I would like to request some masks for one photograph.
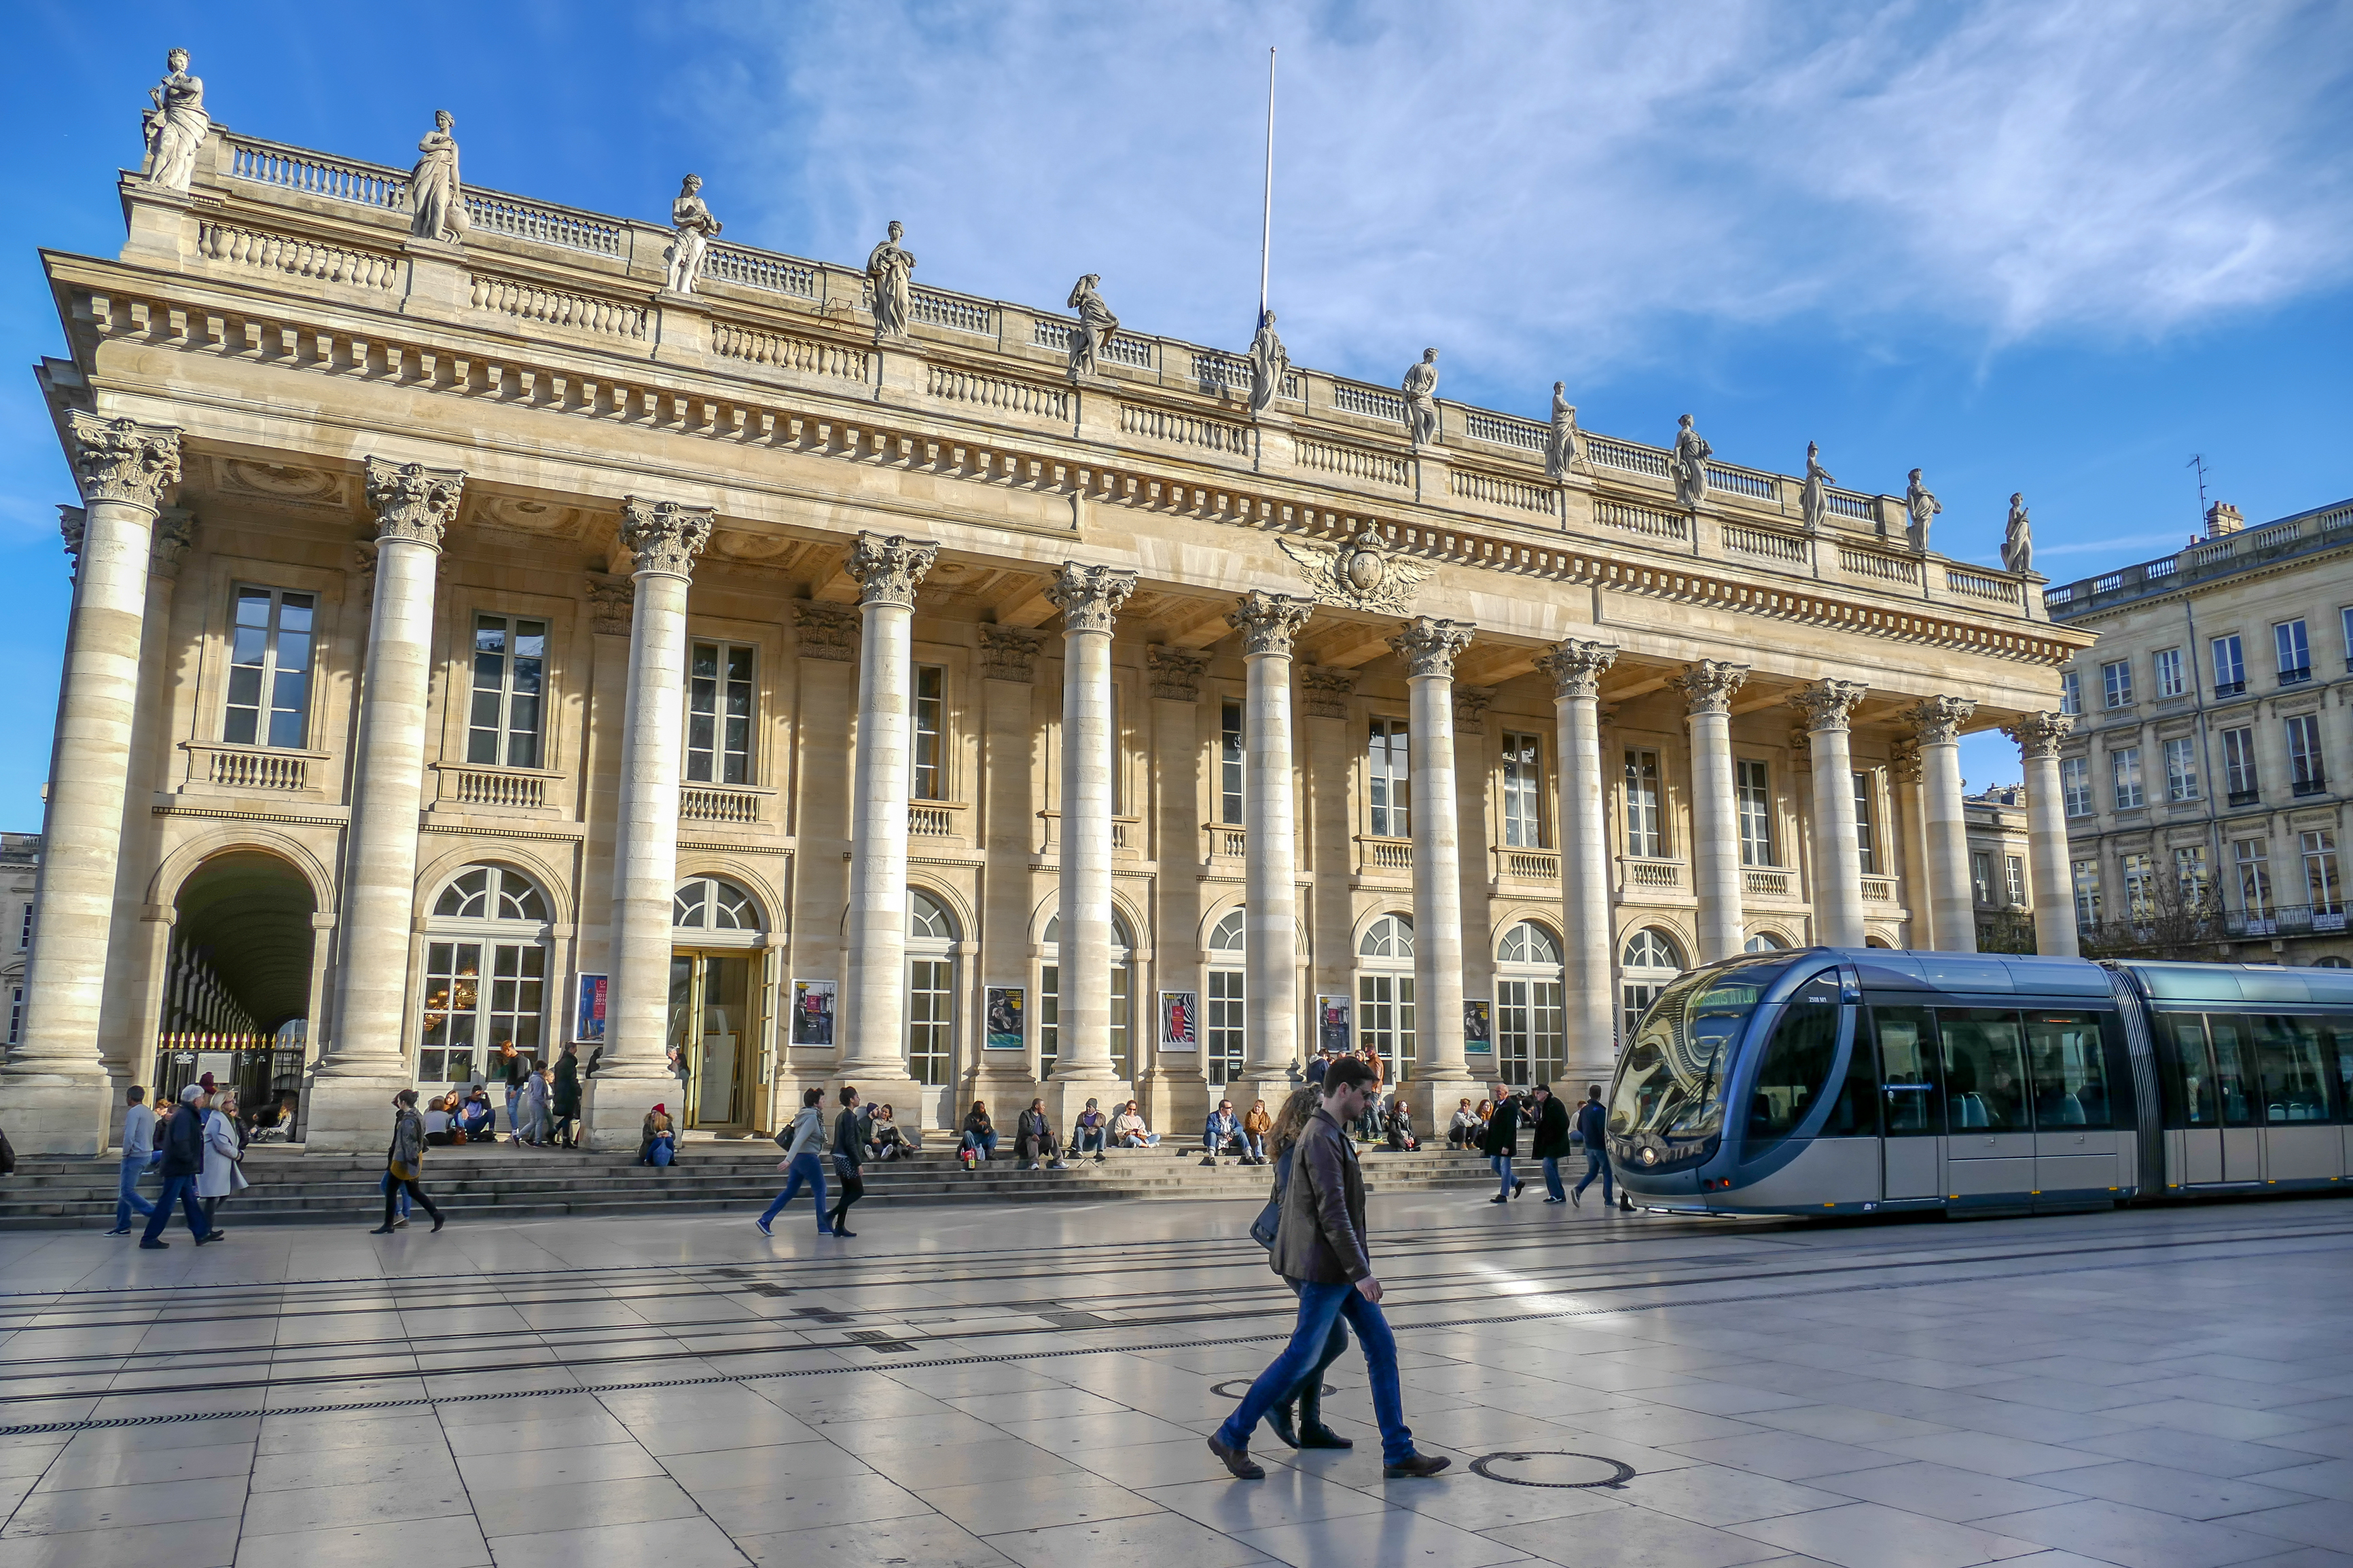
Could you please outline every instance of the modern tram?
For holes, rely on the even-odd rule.
[[[1922,1210],[2009,1214],[2084,1209],[2138,1200],[2353,1187],[2353,971],[1818,948],[1740,956],[1680,976],[1646,1012],[1618,1067],[1608,1108],[1609,1148],[1620,1184],[1645,1206],[1679,1213],[1823,1215]]]

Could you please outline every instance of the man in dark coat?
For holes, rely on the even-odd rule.
[[[1301,1307],[1290,1343],[1258,1378],[1208,1445],[1236,1479],[1262,1479],[1265,1471],[1247,1455],[1248,1440],[1272,1406],[1293,1393],[1323,1354],[1335,1317],[1345,1315],[1364,1351],[1384,1452],[1384,1477],[1389,1479],[1434,1476],[1450,1463],[1446,1457],[1420,1455],[1404,1422],[1395,1340],[1378,1306],[1384,1292],[1370,1266],[1365,1237],[1365,1199],[1361,1170],[1345,1126],[1362,1114],[1376,1085],[1371,1069],[1358,1058],[1342,1058],[1328,1068],[1319,1106],[1298,1138],[1271,1260],[1273,1270],[1297,1286]]]
[[[552,1110],[556,1142],[568,1148],[575,1147],[575,1124],[580,1107],[580,1076],[575,1045],[567,1042],[553,1072],[554,1094]]]
[[[1558,1161],[1571,1153],[1571,1127],[1567,1107],[1550,1089],[1548,1085],[1538,1085],[1535,1090],[1537,1114],[1531,1152],[1541,1162],[1547,1193],[1546,1204],[1559,1204],[1567,1200],[1558,1168]]]
[[[164,1124],[159,1135],[162,1151],[160,1167],[163,1187],[139,1244],[142,1248],[162,1249],[170,1245],[160,1238],[175,1203],[183,1207],[189,1228],[198,1246],[221,1238],[227,1232],[212,1227],[195,1195],[195,1184],[202,1168],[206,1144],[205,1125],[209,1099],[200,1084],[190,1084],[181,1091],[179,1107]]]
[[[1486,1154],[1499,1180],[1499,1193],[1491,1202],[1502,1204],[1518,1196],[1525,1183],[1514,1176],[1512,1163],[1516,1152],[1516,1136],[1522,1114],[1522,1103],[1518,1097],[1508,1093],[1504,1084],[1493,1084],[1493,1110],[1481,1144],[1481,1152]]]
[[[1613,1179],[1606,1143],[1607,1112],[1601,1102],[1601,1088],[1598,1084],[1589,1086],[1587,1101],[1579,1108],[1577,1123],[1587,1158],[1587,1173],[1570,1194],[1572,1200],[1581,1205],[1581,1193],[1599,1175],[1603,1184],[1605,1206],[1610,1202]],[[1630,1209],[1632,1205],[1622,1192],[1617,1195],[1621,1207]]]

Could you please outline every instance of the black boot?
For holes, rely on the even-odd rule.
[[[1295,1450],[1301,1448],[1303,1445],[1294,1424],[1293,1401],[1279,1401],[1268,1413],[1268,1423],[1277,1437],[1287,1447]]]
[[[1320,1419],[1320,1387],[1312,1383],[1299,1399],[1298,1443],[1294,1446],[1305,1449],[1322,1448],[1346,1449],[1353,1447],[1353,1441],[1330,1430]]]

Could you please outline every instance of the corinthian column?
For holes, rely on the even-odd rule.
[[[1865,940],[1861,886],[1861,858],[1855,813],[1850,742],[1850,715],[1869,689],[1862,683],[1826,679],[1801,689],[1790,700],[1804,712],[1813,771],[1813,815],[1810,826],[1815,879],[1813,900],[1817,940],[1832,947],[1862,947]]]
[[[369,459],[365,491],[377,521],[377,552],[343,879],[336,1003],[314,1078],[304,1137],[310,1147],[343,1150],[375,1147],[385,1136],[391,1094],[413,1082],[402,1033],[413,920],[436,573],[444,531],[456,515],[465,478],[462,471]]]
[[[2073,728],[2073,718],[2060,713],[2040,712],[2023,716],[2002,731],[2021,746],[2028,800],[2028,830],[2032,905],[2038,953],[2047,956],[2078,956],[2078,931],[2074,919],[2058,751]]]
[[[1934,942],[1938,950],[1970,952],[1977,952],[1973,894],[1968,871],[1962,787],[1957,744],[1959,727],[1975,711],[1973,700],[1941,696],[1917,705],[1910,711],[1921,760],[1923,815],[1927,850],[1928,896],[1933,913]]]
[[[1565,943],[1565,985],[1573,1063],[1599,1068],[1611,1062],[1615,1020],[1611,963],[1614,941],[1609,910],[1602,763],[1599,730],[1598,681],[1618,655],[1614,646],[1572,639],[1562,642],[1536,660],[1537,668],[1555,681],[1559,843]]]
[[[1296,874],[1296,806],[1293,795],[1292,660],[1294,638],[1312,613],[1313,602],[1303,598],[1255,591],[1242,597],[1228,619],[1243,635],[1247,675],[1244,804],[1246,836],[1245,891],[1245,1080],[1236,1091],[1277,1106],[1292,1088],[1300,1048]]]
[[[1415,978],[1417,1051],[1409,1088],[1410,1101],[1427,1129],[1439,1126],[1440,1114],[1468,1080],[1463,1047],[1463,942],[1453,727],[1452,674],[1455,659],[1476,630],[1470,623],[1421,616],[1389,642],[1408,665],[1409,679],[1409,776],[1414,868]]]
[[[1111,643],[1116,613],[1136,588],[1135,572],[1068,562],[1046,594],[1064,616],[1064,693],[1059,806],[1060,929],[1058,957],[1059,1055],[1052,1079],[1061,1125],[1082,1106],[1089,1086],[1099,1095],[1126,1093],[1110,1051],[1113,739]],[[1154,1011],[1141,995],[1130,995],[1130,1050],[1137,1049]]]
[[[621,741],[607,1032],[596,1074],[584,1085],[583,1131],[589,1148],[607,1151],[635,1147],[648,1107],[681,1098],[665,1060],[685,682],[687,601],[693,561],[707,545],[713,523],[712,510],[631,497],[624,499],[620,540],[634,556],[635,599]],[[682,1102],[670,1114],[682,1126]]]
[[[85,503],[85,522],[69,623],[36,894],[37,921],[26,971],[23,1032],[1,1072],[12,1142],[26,1152],[92,1154],[106,1147],[111,1095],[95,1032],[103,994],[139,683],[153,523],[167,494],[179,479],[179,431],[75,411],[68,416],[70,453]]]
[[[1748,673],[1746,665],[1704,659],[1670,681],[1686,699],[1691,741],[1693,784],[1693,863],[1697,905],[1697,955],[1703,964],[1736,955],[1743,950],[1741,896],[1733,760],[1729,734],[1729,701]]]
[[[911,790],[912,620],[915,590],[936,559],[936,543],[861,531],[844,566],[860,586],[861,640],[851,807],[851,860],[845,961],[847,984],[840,1077],[864,1090],[871,1085],[912,1086],[904,1054],[907,809]]]

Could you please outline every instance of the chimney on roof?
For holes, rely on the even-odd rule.
[[[2241,531],[2244,526],[2242,515],[2235,506],[2228,502],[2215,502],[2205,512],[2207,538],[2212,539]]]

